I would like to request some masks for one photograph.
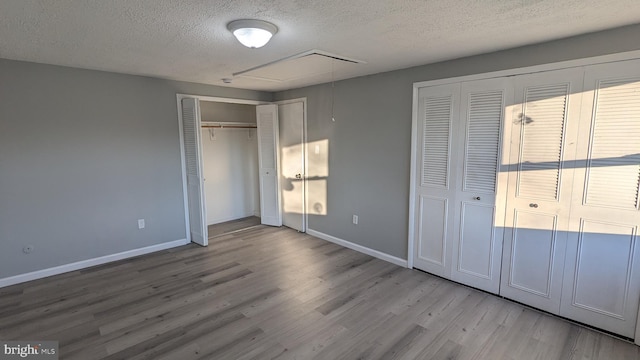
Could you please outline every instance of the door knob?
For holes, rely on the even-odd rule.
[[[481,197],[477,196],[472,199],[476,200],[481,200]]]
[[[296,174],[295,177],[297,179],[301,179],[302,177],[302,175],[300,174]]]
[[[530,203],[529,206],[532,208],[538,208],[538,204],[534,203]]]

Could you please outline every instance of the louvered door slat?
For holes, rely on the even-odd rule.
[[[260,149],[262,156],[261,160],[262,162],[261,166],[264,168],[275,169],[275,157],[274,128],[272,114],[268,113],[262,115],[260,128],[258,129],[260,140]]]
[[[558,198],[558,186],[560,179],[560,172],[562,157],[562,148],[565,128],[567,99],[569,95],[569,84],[559,84],[557,85],[528,87],[525,91],[524,110],[520,115],[518,120],[522,123],[521,132],[521,146],[517,195],[524,197],[548,200],[554,200]]]
[[[201,176],[200,166],[201,162],[200,153],[200,146],[198,139],[200,129],[199,124],[199,104],[197,99],[191,98],[186,98],[181,101],[183,140],[185,158],[185,167],[187,186],[187,196],[190,233],[191,241],[203,245],[207,245],[207,230],[205,218],[205,210],[203,198],[203,180]]]
[[[467,129],[467,144],[465,164],[464,190],[494,193],[496,177],[500,132],[500,126],[504,105],[502,91],[489,91],[469,94]]]
[[[187,175],[195,176],[199,176],[198,171],[197,145],[196,128],[196,115],[195,108],[186,103],[182,107],[183,130],[186,164],[186,169]]]
[[[422,186],[430,185],[448,188],[449,158],[452,99],[451,95],[441,97],[430,97],[424,99],[424,118],[422,152]]]
[[[626,209],[637,209],[639,205],[640,161],[640,105],[640,79],[601,81],[596,92],[595,114],[593,119],[591,140],[586,187],[586,204],[596,205]]]

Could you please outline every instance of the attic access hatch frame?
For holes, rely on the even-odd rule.
[[[288,62],[306,58],[310,56],[318,56],[331,59],[342,63],[355,64],[366,64],[365,61],[355,59],[316,49],[311,50],[296,54],[270,62],[231,74],[235,77],[242,77],[264,81],[275,82],[279,82],[277,83],[292,81],[307,77],[311,77],[328,73],[324,72],[304,75],[286,79],[277,79],[254,75],[251,75],[252,72]],[[332,62],[332,73],[334,70]]]

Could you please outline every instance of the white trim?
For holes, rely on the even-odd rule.
[[[431,80],[419,82],[414,82],[413,87],[417,88],[469,81],[511,76],[569,68],[590,65],[613,62],[629,60],[640,58],[640,50],[626,52],[571,60],[524,67],[470,75],[455,77]]]
[[[204,181],[204,167],[202,135],[202,123],[201,118],[200,99],[195,104],[196,117],[195,122],[196,122],[195,131],[198,156],[198,167],[200,195],[200,224],[202,224],[202,244],[198,245],[208,246],[208,228],[206,224],[207,220],[206,193]]]
[[[182,179],[183,195],[183,202],[185,221],[185,236],[188,241],[191,242],[190,222],[189,218],[188,205],[188,194],[187,183],[186,166],[184,144],[184,134],[182,114],[182,99],[187,97],[179,94],[177,96],[177,111],[178,115],[179,137],[181,160]]]
[[[255,105],[269,104],[272,102],[266,101],[252,100],[231,98],[217,97],[205,96],[190,94],[184,94],[178,93],[177,96],[179,99],[186,98],[196,98],[201,101],[219,102],[226,103],[242,104]]]
[[[307,97],[300,97],[302,98],[298,98],[282,100],[272,102],[279,105],[283,105],[288,104],[299,102],[304,102],[306,105]]]
[[[303,104],[303,159],[304,163],[303,186],[303,193],[304,195],[302,207],[303,207],[303,217],[302,232],[306,232],[308,228],[308,219],[307,202],[309,197],[308,188],[307,176],[308,172],[308,146],[307,123],[307,97],[303,97],[299,98],[283,100],[273,102],[278,105],[282,105],[300,102],[304,103]]]
[[[78,270],[94,266],[125,259],[147,254],[189,244],[191,242],[186,239],[181,239],[173,241],[117,253],[58,266],[0,279],[0,288],[29,281]]]
[[[414,85],[413,90],[412,117],[411,146],[410,178],[410,193],[409,206],[408,237],[407,260],[407,268],[413,268],[414,258],[415,235],[414,231],[415,223],[415,207],[416,185],[416,176],[417,172],[416,165],[417,157],[418,131],[417,127],[418,121],[418,114],[419,88]]]
[[[407,260],[396,257],[379,251],[341,239],[333,236],[316,231],[311,229],[307,229],[307,234],[342,246],[377,258],[394,264],[403,267],[407,267]]]
[[[307,176],[309,172],[308,159],[308,145],[307,122],[307,98],[301,98],[304,107],[303,112],[303,156],[304,164],[303,185],[304,189],[303,210],[303,232],[306,232],[308,228],[308,206],[309,190]]]

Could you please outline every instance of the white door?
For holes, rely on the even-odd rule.
[[[258,148],[259,156],[259,172],[260,194],[261,222],[266,225],[277,226],[282,226],[282,221],[280,205],[278,170],[278,133],[279,129],[278,120],[278,106],[273,104],[267,105],[260,105],[256,107],[257,115]]]
[[[202,173],[203,166],[201,148],[200,115],[199,100],[194,98],[184,98],[182,101],[181,118],[182,124],[183,142],[185,158],[185,167],[187,187],[187,196],[189,219],[189,228],[191,241],[204,246],[208,245],[208,234],[206,222],[206,216],[204,192],[204,187]]]
[[[640,276],[638,234],[640,223],[640,203],[638,190],[640,174],[640,61],[631,61],[620,63],[592,66],[587,68],[585,78],[585,92],[575,167],[576,171],[571,208],[563,294],[562,298],[561,315],[628,337],[634,338],[640,293]]]
[[[304,197],[305,191],[304,170],[305,166],[304,161],[304,103],[302,101],[286,104],[278,105],[279,136],[279,144],[281,165],[280,168],[280,181],[282,208],[282,219],[283,225],[302,232],[305,232],[304,215]]]
[[[501,144],[505,104],[511,103],[513,91],[510,78],[499,78],[462,83],[460,111],[460,130],[458,135],[460,147],[457,158],[454,163],[457,167],[455,181],[456,195],[452,241],[452,268],[451,279],[481,289],[494,293],[499,293],[504,219],[504,205],[503,195],[506,188],[506,176],[498,177],[501,163]],[[499,206],[496,207],[497,188],[501,188]]]
[[[448,240],[452,233],[456,179],[455,166],[451,159],[457,159],[457,136],[452,136],[458,133],[460,94],[460,84],[419,88],[418,103],[419,154],[416,158],[415,201],[416,206],[414,224],[414,267],[449,279],[451,272],[449,258]]]
[[[560,307],[563,269],[567,237],[567,231],[573,169],[568,165],[575,155],[575,139],[579,117],[583,74],[582,68],[519,76],[516,77],[512,120],[508,124],[511,128],[511,147],[509,163],[502,167],[509,173],[502,271],[500,294],[508,298],[557,314]]]

